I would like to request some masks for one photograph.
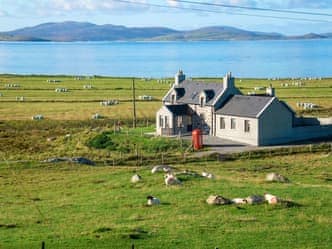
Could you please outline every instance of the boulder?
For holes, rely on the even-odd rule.
[[[277,173],[270,173],[266,175],[266,181],[271,182],[277,182],[286,183],[290,182],[288,178]]]
[[[257,195],[253,195],[249,196],[246,198],[245,199],[248,204],[260,204],[264,203],[265,200],[263,196]]]
[[[227,205],[232,203],[231,200],[228,199],[218,195],[210,195],[207,199],[207,201],[206,199],[207,204],[212,205]]]

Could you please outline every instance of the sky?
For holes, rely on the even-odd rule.
[[[204,0],[192,0],[197,2],[224,4],[260,8],[270,8],[284,10],[313,12],[330,14],[330,16],[308,15],[302,15],[291,13],[275,13],[271,12],[229,8],[214,6],[205,6],[189,3],[181,3],[175,0],[130,0],[121,2],[117,0],[0,0],[0,31],[7,31],[48,22],[79,21],[90,22],[98,24],[105,24],[124,25],[130,27],[141,27],[160,26],[172,28],[180,30],[186,30],[209,26],[231,26],[244,29],[266,32],[276,32],[293,35],[313,32],[317,33],[332,32],[332,0]],[[252,15],[278,16],[278,18],[272,18],[253,16]],[[305,20],[290,20],[286,18],[307,19]],[[161,5],[166,7],[150,6],[153,5]]]

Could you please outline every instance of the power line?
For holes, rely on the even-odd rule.
[[[327,16],[332,17],[332,14],[323,13],[319,12],[308,12],[304,11],[286,10],[279,9],[267,8],[253,7],[236,5],[222,4],[212,3],[200,2],[196,1],[178,0],[173,0],[174,2],[185,3],[194,4],[196,5],[213,6],[228,8],[241,9],[249,10],[264,11],[282,13],[286,13],[297,14],[308,15],[323,16]]]
[[[225,11],[212,10],[208,9],[196,8],[189,7],[175,6],[148,3],[140,2],[134,2],[127,0],[111,0],[114,2],[118,2],[137,5],[145,6],[150,7],[166,8],[173,9],[189,10],[194,11],[202,12],[223,14],[234,15],[248,16],[257,17],[286,20],[301,21],[310,22],[314,22],[331,23],[331,21],[325,20],[312,19],[302,18],[296,18],[279,16],[265,15],[255,14],[241,13]]]

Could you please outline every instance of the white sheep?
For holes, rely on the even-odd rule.
[[[165,184],[168,185],[181,185],[181,181],[176,177],[173,174],[169,173],[165,175]]]
[[[150,195],[148,196],[147,197],[147,205],[149,206],[156,205],[160,205],[160,200],[157,198]]]
[[[264,199],[270,204],[276,204],[280,202],[280,199],[276,196],[271,194],[265,193],[264,195]]]
[[[206,172],[202,172],[202,174],[201,175],[206,178],[211,179],[215,178],[213,177],[215,176],[211,173]]]
[[[131,182],[133,183],[137,183],[137,182],[141,181],[142,177],[140,175],[136,174],[131,177]]]

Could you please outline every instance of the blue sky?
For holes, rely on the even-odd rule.
[[[299,34],[313,32],[319,33],[328,32],[332,32],[332,17],[324,16],[309,16],[289,14],[283,14],[214,7],[207,7],[196,5],[181,3],[171,0],[128,0],[132,2],[148,3],[189,8],[197,8],[215,10],[221,13],[213,13],[189,10],[166,8],[151,7],[144,5],[139,5],[120,2],[113,0],[0,0],[0,31],[5,31],[23,27],[35,25],[46,22],[77,21],[83,21],[92,22],[98,24],[111,24],[141,27],[142,26],[164,26],[181,30],[192,29],[206,26],[223,25],[232,26],[251,30],[277,32],[288,34]],[[316,12],[332,14],[332,0],[207,0],[202,2],[228,4],[252,7],[271,8]],[[239,15],[235,14],[266,15],[271,15],[284,17],[301,18],[320,20],[326,20],[330,22],[299,21],[280,19],[276,19]]]

